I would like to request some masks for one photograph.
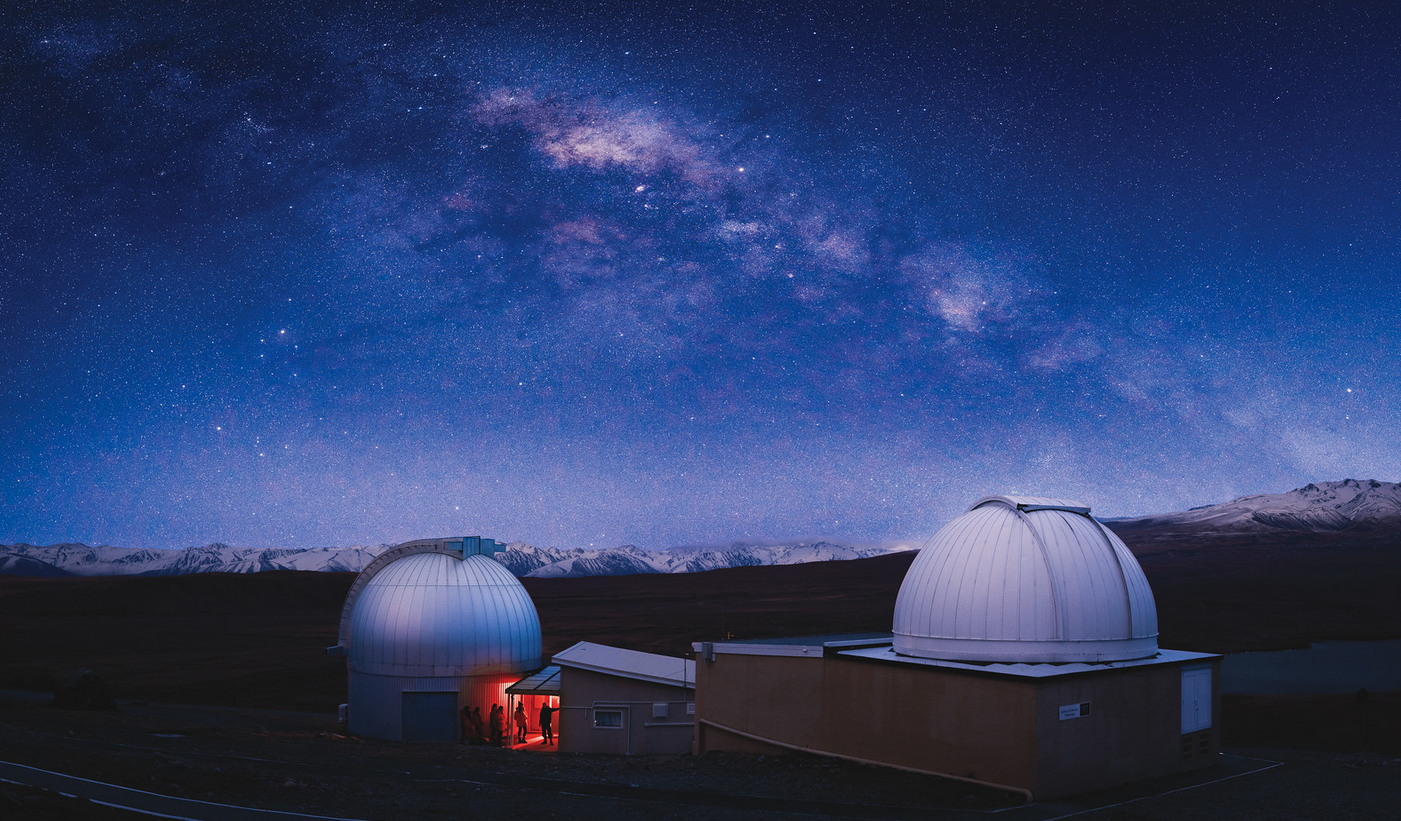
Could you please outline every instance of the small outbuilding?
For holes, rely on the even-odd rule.
[[[892,635],[698,643],[696,750],[803,751],[991,784],[1045,800],[1210,764],[1218,758],[1219,655],[1158,649],[1156,607],[1142,569],[1121,540],[1091,516],[1089,507],[1064,500],[1000,496],[982,499],[936,534],[915,558],[896,597]]]
[[[463,708],[479,710],[484,722],[489,722],[492,704],[507,705],[506,688],[526,672],[541,667],[541,628],[535,606],[522,584],[492,557],[499,546],[490,538],[460,537],[413,541],[388,550],[365,567],[351,587],[343,607],[338,644],[327,651],[347,658],[349,693],[347,721],[351,733],[392,740],[449,743],[460,739],[460,718]]]
[[[684,754],[692,750],[695,707],[695,661],[582,641],[553,656],[551,663],[559,668],[559,749],[563,752],[630,754]]]

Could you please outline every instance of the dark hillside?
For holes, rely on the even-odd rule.
[[[0,576],[0,686],[40,688],[85,666],[99,672],[125,697],[328,711],[345,699],[344,661],[323,654],[335,642],[341,605],[354,574],[280,571],[255,574],[209,574],[163,577],[48,578]],[[1140,557],[1156,595],[1163,646],[1213,651],[1296,646],[1313,639],[1401,638],[1401,549],[1395,541],[1359,540],[1346,534],[1285,534],[1275,541],[1125,530],[1124,538]],[[854,561],[724,569],[705,573],[523,580],[540,612],[547,656],[583,639],[667,654],[685,654],[694,640],[888,630],[895,597],[914,552]]]

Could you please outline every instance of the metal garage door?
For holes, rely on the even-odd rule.
[[[458,738],[457,708],[458,694],[454,692],[403,692],[402,697],[402,740],[408,742],[456,742]]]

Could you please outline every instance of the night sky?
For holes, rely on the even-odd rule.
[[[907,5],[572,3],[551,4],[222,4],[5,3],[0,33],[0,543],[79,541],[134,547],[351,545],[471,533],[558,547],[648,546],[814,537],[920,543],[981,495],[1008,492],[1078,499],[1105,517],[1163,512],[1343,478],[1401,480],[1401,19],[1389,4],[1301,10],[1302,3],[911,4]]]

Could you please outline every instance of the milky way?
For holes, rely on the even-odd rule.
[[[133,12],[38,4],[0,16],[0,335],[0,541],[82,541],[165,548],[210,542],[304,547],[471,533],[562,547],[683,544],[810,536],[919,542],[982,494],[1021,493],[1078,499],[1106,517],[1160,512],[1346,477],[1396,480],[1401,468],[1401,171],[1401,13],[1232,8],[874,10],[568,3],[489,11],[423,6],[399,15],[372,6],[325,13],[280,3],[206,12],[171,4]]]

